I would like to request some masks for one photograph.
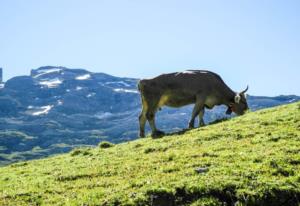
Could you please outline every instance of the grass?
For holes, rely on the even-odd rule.
[[[45,159],[23,162],[0,168],[0,205],[165,205],[190,205],[194,206],[205,205],[300,205],[300,102],[297,103],[251,113],[227,121],[188,131],[181,135],[176,134],[157,139],[147,138],[120,144],[107,148],[79,148],[69,153]]]

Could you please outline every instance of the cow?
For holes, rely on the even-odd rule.
[[[191,118],[188,125],[189,128],[194,128],[194,122],[197,115],[199,118],[199,126],[204,126],[203,116],[205,108],[211,109],[217,105],[227,105],[227,109],[226,114],[236,113],[238,115],[243,115],[248,108],[248,105],[246,99],[245,94],[248,89],[248,85],[244,91],[238,93],[233,91],[227,86],[219,75],[210,71],[204,70],[185,70],[187,71],[173,73],[163,74],[152,79],[144,79],[139,81],[138,86],[141,96],[142,110],[139,116],[140,137],[145,137],[145,125],[147,120],[149,122],[152,132],[152,137],[156,137],[164,135],[164,133],[156,128],[155,121],[155,114],[162,106],[176,107],[180,107],[191,104],[195,104],[193,109]]]

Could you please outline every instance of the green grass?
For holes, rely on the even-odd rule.
[[[201,128],[188,131],[181,135],[172,135],[157,139],[146,138],[126,143],[115,145],[109,148],[79,148],[67,154],[39,160],[18,163],[0,168],[0,205],[166,205],[250,205],[299,205],[300,197],[300,102],[297,103],[251,113],[226,121]]]

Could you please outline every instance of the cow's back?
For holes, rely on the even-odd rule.
[[[149,102],[156,102],[160,108],[160,106],[166,105],[174,107],[178,107],[194,103],[196,95],[201,94],[212,94],[214,90],[224,84],[223,80],[215,73],[203,70],[186,70],[188,71],[167,74],[163,74],[152,79],[141,80],[139,84],[139,88],[142,96]]]
[[[156,86],[163,89],[164,90],[178,90],[183,89],[192,91],[201,89],[202,90],[209,90],[221,84],[225,84],[221,78],[220,76],[215,73],[209,71],[203,70],[186,70],[188,71],[179,72],[175,73],[163,74],[152,79],[148,81],[150,81],[154,87]]]

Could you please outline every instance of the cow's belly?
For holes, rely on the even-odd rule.
[[[184,95],[175,95],[177,96],[169,95],[162,95],[162,96],[159,102],[159,107],[165,106],[176,107],[181,107],[186,105],[191,104],[195,102],[195,98],[194,96]]]
[[[210,96],[206,98],[205,103],[204,103],[207,108],[212,109],[215,105],[219,105],[219,103],[215,97],[212,97]]]
[[[176,107],[180,107],[195,103],[195,96],[193,95],[184,94],[180,95],[168,95],[166,94],[161,96],[158,106],[160,107],[165,106]],[[216,98],[211,96],[206,98],[204,104],[206,108],[212,109],[215,105],[219,105],[219,104]]]

